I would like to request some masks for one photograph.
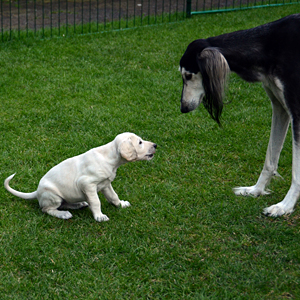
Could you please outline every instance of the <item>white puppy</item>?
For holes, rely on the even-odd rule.
[[[95,220],[99,222],[110,220],[107,216],[101,212],[101,204],[97,193],[101,191],[109,202],[116,206],[126,207],[130,206],[130,202],[121,200],[112,188],[111,183],[114,179],[116,175],[117,168],[127,162],[143,160],[150,160],[153,158],[157,145],[151,142],[145,141],[133,133],[122,133],[116,137],[113,141],[105,145],[90,150],[80,155],[67,159],[54,167],[44,175],[40,181],[37,190],[31,193],[25,193],[14,190],[8,185],[14,174],[8,177],[4,182],[4,186],[9,192],[18,197],[25,199],[38,199],[42,211],[59,218],[64,219],[68,219],[73,216],[69,211],[57,210],[60,209],[77,209],[82,207],[89,206],[93,214]]]

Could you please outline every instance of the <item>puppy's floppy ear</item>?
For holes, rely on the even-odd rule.
[[[203,84],[205,91],[205,96],[203,100],[204,107],[206,108],[214,120],[219,124],[223,106],[223,101],[225,94],[225,89],[228,77],[230,70],[229,66],[224,56],[220,52],[217,48],[205,48],[201,53],[197,55],[197,61],[203,80]]]
[[[130,138],[127,139],[123,141],[122,141],[119,147],[119,151],[121,156],[128,161],[133,161],[137,159],[137,153],[135,148]]]

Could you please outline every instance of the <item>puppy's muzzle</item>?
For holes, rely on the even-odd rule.
[[[157,144],[153,144],[152,149],[149,151],[151,151],[150,154],[148,154],[146,155],[149,160],[150,160],[154,157],[155,151],[156,153]]]

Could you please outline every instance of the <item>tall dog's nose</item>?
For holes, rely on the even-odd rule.
[[[157,144],[153,144],[153,146],[156,150],[157,147]]]
[[[188,107],[186,106],[181,105],[181,112],[184,113],[188,113],[189,111]]]

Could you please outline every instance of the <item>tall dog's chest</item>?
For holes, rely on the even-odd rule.
[[[289,109],[286,102],[284,95],[284,86],[282,82],[276,77],[268,76],[270,77],[263,77],[261,81],[262,81],[263,86],[269,96],[272,102],[272,97],[271,94],[277,99],[285,109],[288,113],[289,111]]]

